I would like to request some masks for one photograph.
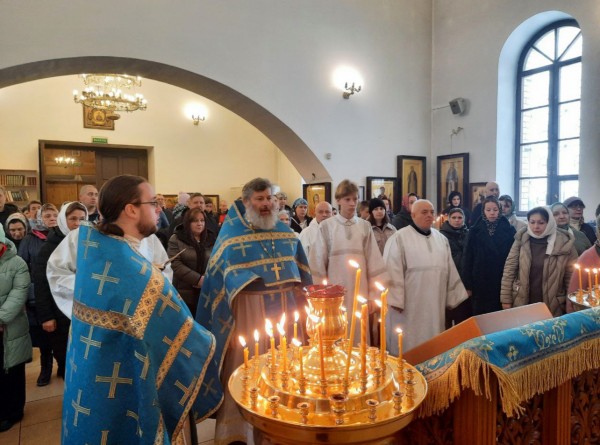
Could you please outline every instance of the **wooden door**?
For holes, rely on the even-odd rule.
[[[147,151],[138,150],[136,151],[112,151],[96,152],[96,167],[97,183],[98,189],[111,178],[118,175],[127,174],[141,176],[147,178],[148,174],[147,163]]]
[[[44,203],[50,203],[55,204],[59,210],[63,202],[74,201],[78,200],[79,190],[79,184],[74,182],[48,182],[46,186],[46,195]]]

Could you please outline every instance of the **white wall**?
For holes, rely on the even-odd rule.
[[[278,0],[234,0],[218,2],[206,0],[158,1],[151,2],[106,0],[100,3],[59,0],[52,2],[24,0],[3,4],[0,16],[0,69],[35,61],[82,56],[114,56],[156,61],[198,73],[227,85],[258,103],[280,119],[304,141],[324,164],[335,184],[347,176],[363,184],[366,176],[396,176],[396,155],[428,153],[430,141],[431,29],[431,2],[419,0],[307,0],[300,2],[282,2]],[[341,64],[351,65],[360,71],[365,80],[363,91],[346,101],[331,83],[332,71]],[[235,160],[218,167],[231,170],[232,180],[241,182],[237,175],[247,171],[247,166],[233,166]],[[179,175],[187,181],[192,173],[186,169]],[[140,140],[148,132],[131,130]],[[169,130],[175,138],[180,132],[174,128]],[[325,160],[324,153],[332,153],[332,160]],[[158,182],[162,181],[161,173],[156,172]]]
[[[434,0],[433,17],[434,36],[433,42],[432,105],[445,104],[452,98],[461,97],[469,99],[470,107],[466,116],[453,116],[447,108],[433,112],[432,127],[432,152],[434,157],[450,153],[450,135],[452,129],[460,126],[465,129],[453,139],[452,152],[470,152],[470,182],[481,182],[496,178],[500,179],[501,192],[513,193],[513,157],[512,148],[504,144],[497,146],[497,140],[514,140],[514,134],[497,136],[498,74],[498,64],[503,46],[517,27],[530,18],[547,11],[558,11],[576,19],[581,27],[584,41],[583,54],[580,189],[580,195],[587,204],[586,217],[591,218],[600,197],[597,192],[600,185],[600,176],[596,173],[600,162],[600,128],[597,124],[600,100],[600,88],[596,79],[600,66],[600,30],[597,25],[600,18],[600,9],[596,0],[580,0],[572,2],[557,0],[524,1],[520,0]],[[511,132],[511,128],[501,127],[503,131]]]
[[[164,193],[176,193],[182,190],[218,194],[230,201],[237,197],[237,188],[255,176],[264,176],[274,180],[293,197],[302,196],[302,179],[296,169],[271,141],[241,118],[213,102],[184,90],[166,84],[145,80],[139,90],[149,101],[148,110],[121,114],[121,119],[116,121],[114,131],[83,128],[82,107],[72,101],[72,89],[82,89],[83,81],[76,76],[60,76],[26,83],[0,89],[0,168],[29,169],[38,170],[38,139],[90,142],[93,136],[107,137],[110,144],[142,145],[155,147],[150,156],[149,175],[158,190]],[[195,127],[190,117],[183,112],[188,103],[204,104],[208,112],[206,121]]]

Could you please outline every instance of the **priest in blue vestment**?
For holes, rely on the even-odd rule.
[[[211,333],[196,323],[175,289],[156,266],[147,261],[137,249],[141,239],[155,232],[159,208],[152,186],[141,177],[124,175],[109,179],[100,192],[99,209],[104,218],[97,226],[81,225],[79,234],[72,325],[67,355],[63,409],[62,444],[166,444],[183,443],[184,425],[191,411],[199,421],[214,413],[223,399],[215,358],[216,342]]]
[[[253,435],[250,426],[244,421],[226,387],[229,378],[233,371],[243,363],[243,353],[238,341],[239,334],[251,341],[255,329],[260,332],[260,352],[266,352],[269,340],[264,331],[266,317],[275,325],[285,312],[287,320],[294,320],[294,311],[300,310],[304,313],[304,296],[302,289],[312,281],[305,253],[295,233],[286,225],[278,221],[276,205],[272,195],[272,185],[267,179],[257,178],[244,185],[242,192],[242,201],[236,201],[229,211],[211,255],[202,287],[196,319],[214,334],[217,340],[216,355],[221,368],[221,381],[225,390],[225,400],[217,415],[215,444],[230,444],[238,442],[252,443]]]

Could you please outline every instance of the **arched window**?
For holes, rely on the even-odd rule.
[[[581,30],[575,20],[562,20],[545,27],[532,38],[523,49],[518,63],[516,155],[516,191],[518,210],[523,213],[534,207],[560,201],[570,196],[577,196],[579,189],[580,123],[582,51],[582,41]]]

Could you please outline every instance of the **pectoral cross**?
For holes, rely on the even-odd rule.
[[[279,281],[280,279],[279,271],[283,270],[281,269],[283,268],[279,267],[277,263],[274,263],[273,267],[270,270],[274,272],[276,276],[276,280]]]

